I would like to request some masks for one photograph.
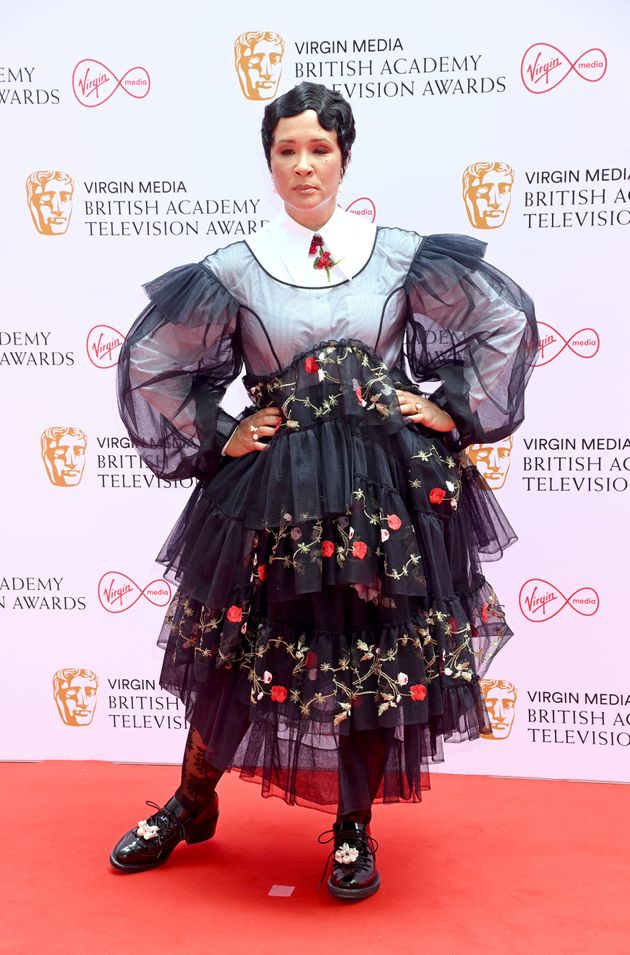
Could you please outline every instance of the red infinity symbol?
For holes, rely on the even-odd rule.
[[[583,616],[593,616],[599,608],[600,600],[598,593],[592,587],[584,587],[577,589],[568,598],[554,585],[548,581],[538,578],[532,578],[523,584],[519,593],[519,605],[522,613],[530,621],[536,623],[546,622],[552,619],[567,605]]]
[[[607,69],[607,57],[602,49],[596,47],[586,50],[573,62],[556,46],[546,43],[534,43],[524,53],[521,64],[521,79],[526,88],[532,93],[539,94],[548,92],[556,87],[573,71],[583,79],[589,82],[596,82],[602,79]]]
[[[172,598],[172,590],[169,582],[161,578],[153,580],[143,588],[139,587],[131,578],[122,572],[112,571],[104,573],[98,582],[98,597],[102,607],[110,613],[119,613],[130,609],[143,596],[155,606],[163,607],[168,605]]]
[[[89,359],[94,366],[101,369],[114,367],[117,363],[120,349],[124,340],[124,335],[110,325],[95,325],[88,333],[86,341],[86,351]]]
[[[73,71],[72,78],[72,86],[75,97],[83,106],[90,108],[102,105],[113,96],[117,89],[121,87],[131,96],[138,99],[142,99],[148,95],[151,83],[149,75],[146,69],[140,66],[135,66],[128,70],[120,79],[104,64],[97,60],[88,58],[78,62]]]
[[[540,333],[540,340],[538,352],[539,358],[533,363],[537,367],[541,367],[553,361],[567,348],[575,355],[580,358],[587,359],[593,358],[598,353],[600,346],[600,338],[598,333],[595,329],[587,327],[578,330],[573,335],[566,339],[552,326],[543,322],[538,322]]]

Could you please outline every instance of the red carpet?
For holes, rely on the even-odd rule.
[[[315,838],[333,822],[332,817],[261,798],[256,787],[229,776],[221,783],[222,812],[216,839],[198,846],[180,846],[163,868],[129,877],[112,872],[107,861],[112,843],[144,814],[144,800],[166,801],[178,782],[178,768],[126,766],[98,763],[48,762],[40,764],[0,764],[4,795],[0,951],[16,955],[148,953],[299,955],[315,953],[366,953],[418,955],[516,954],[630,953],[630,787],[613,785],[437,776],[422,805],[377,807],[372,831],[381,844],[378,861],[384,888],[370,900],[347,906],[316,890],[326,853]],[[271,885],[295,886],[292,897],[269,897]]]

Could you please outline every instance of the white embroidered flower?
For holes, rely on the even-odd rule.
[[[444,671],[445,675],[450,676],[451,676],[453,672],[451,668],[450,667],[446,667]]]
[[[267,684],[271,683],[273,679],[273,674],[269,671],[265,670],[263,677],[263,681],[266,685]]]
[[[159,833],[159,827],[155,825],[148,825],[146,819],[138,822],[137,835],[138,835],[148,841],[154,838],[156,838]]]
[[[452,482],[447,480],[446,482],[445,480],[445,484],[447,488],[451,493],[455,491],[455,484]]]
[[[390,538],[390,534],[388,530],[382,527],[381,532],[381,541],[386,541]]]
[[[399,672],[397,677],[397,681],[400,686],[404,686],[408,684],[408,679],[409,679],[407,674],[403,672]]]
[[[348,533],[349,540],[350,539],[352,539],[355,533],[354,528],[351,527]]]
[[[359,853],[357,848],[351,847],[348,843],[344,843],[335,853],[335,861],[341,864],[352,864],[357,860]]]
[[[263,699],[264,694],[262,691],[257,694],[257,701],[259,701]]]
[[[318,378],[320,382],[324,381],[326,376],[325,371],[320,367],[318,370]]]
[[[282,515],[283,519],[288,522],[292,522],[293,518],[291,514],[287,512]]]

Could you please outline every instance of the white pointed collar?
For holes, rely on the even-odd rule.
[[[332,216],[318,232],[324,241],[324,246],[337,264],[330,271],[330,283],[325,270],[313,269],[314,256],[309,256],[309,250],[314,232],[298,223],[283,210],[259,232],[247,238],[247,243],[263,268],[279,280],[300,286],[317,287],[332,285],[351,279],[365,266],[373,250],[376,228],[373,224],[366,223],[357,216],[337,207]]]

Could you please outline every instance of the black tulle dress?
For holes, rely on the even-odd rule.
[[[418,800],[427,783],[427,765],[442,758],[442,739],[474,739],[490,727],[477,681],[511,633],[495,593],[482,574],[480,561],[497,559],[515,536],[491,493],[462,450],[470,442],[491,442],[509,435],[523,420],[523,394],[538,344],[533,308],[525,292],[483,260],[484,244],[465,236],[421,236],[398,229],[378,228],[371,257],[354,279],[324,288],[292,287],[265,272],[245,242],[236,243],[195,264],[175,269],[146,286],[151,302],[128,334],[119,363],[120,410],[133,442],[153,472],[164,478],[198,477],[196,488],[158,557],[177,586],[159,641],[166,650],[161,685],[181,699],[206,744],[206,759],[218,769],[237,768],[243,777],[261,781],[263,793],[330,811],[370,801]],[[222,458],[221,449],[237,422],[219,407],[226,387],[242,372],[252,403],[245,415],[267,405],[279,405],[284,416],[267,452]],[[446,436],[403,421],[394,389],[418,391],[424,381],[439,383],[432,397],[452,415],[458,430]],[[366,747],[381,751],[378,772],[366,780],[353,771]]]

